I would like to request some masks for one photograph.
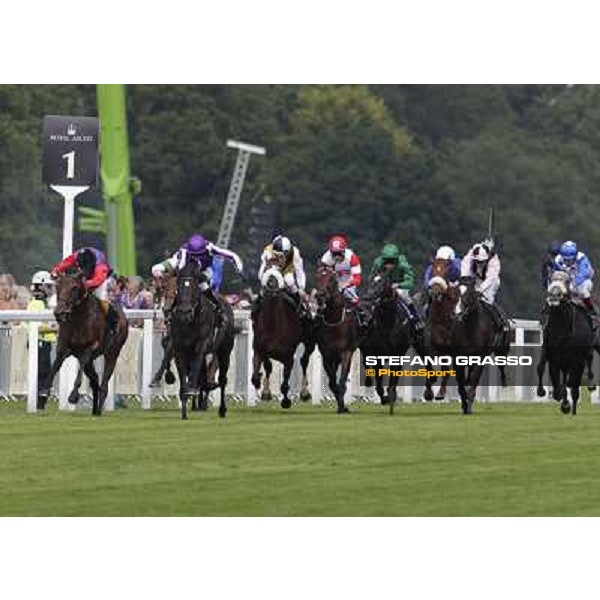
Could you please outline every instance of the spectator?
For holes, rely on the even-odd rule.
[[[17,299],[17,291],[15,287],[15,281],[13,276],[9,274],[0,274],[0,310],[15,310],[19,308],[19,303]]]
[[[51,369],[51,355],[52,345],[57,343],[57,323],[41,323],[39,328],[38,347],[38,393],[45,385]],[[33,275],[30,286],[32,297],[27,306],[27,311],[42,311],[54,308],[56,305],[56,299],[54,291],[54,283],[50,275],[47,271],[39,271]]]

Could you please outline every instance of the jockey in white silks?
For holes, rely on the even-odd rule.
[[[276,266],[282,274],[284,283],[287,290],[294,296],[305,295],[306,277],[303,264],[303,260],[297,246],[293,245],[287,237],[279,235],[274,238],[272,242],[265,247],[261,257],[261,263],[258,274],[261,285],[265,285],[265,274],[269,268]]]
[[[475,283],[475,290],[481,294],[482,299],[488,306],[497,327],[506,331],[510,331],[510,325],[506,317],[495,302],[495,298],[500,286],[500,276],[501,266],[499,257],[494,251],[494,245],[492,239],[486,239],[485,241],[474,245],[464,257],[461,264],[461,278],[473,278]],[[466,288],[462,283],[459,288],[462,296]],[[461,310],[462,303],[458,304],[457,311]]]

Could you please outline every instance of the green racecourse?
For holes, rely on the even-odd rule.
[[[477,404],[474,416],[462,417],[457,404],[399,406],[392,417],[380,405],[354,405],[352,414],[337,416],[332,406],[295,405],[287,412],[270,403],[254,409],[234,405],[225,420],[220,420],[212,407],[207,413],[192,413],[189,421],[182,422],[175,404],[144,412],[137,406],[94,418],[84,412],[60,414],[53,405],[46,413],[26,415],[22,403],[0,403],[0,515],[36,515],[135,516],[140,515],[343,516],[600,515],[600,410],[584,401],[576,417],[561,415],[556,404]]]

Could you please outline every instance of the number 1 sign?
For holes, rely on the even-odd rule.
[[[96,187],[98,179],[98,154],[99,120],[94,117],[45,116],[44,120],[44,127],[43,180],[50,186],[83,186]]]

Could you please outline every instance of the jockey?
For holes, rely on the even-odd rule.
[[[448,283],[453,284],[458,284],[461,274],[461,259],[457,257],[454,249],[448,245],[442,245],[436,250],[435,259],[448,261],[449,265],[448,276]],[[427,288],[432,277],[432,266],[430,263],[425,271],[424,280],[424,286]]]
[[[51,273],[52,277],[56,277],[73,267],[79,268],[85,278],[84,284],[87,289],[93,291],[94,296],[98,299],[103,310],[107,318],[110,329],[114,331],[117,321],[114,310],[110,310],[111,306],[108,296],[108,290],[109,280],[113,272],[103,252],[93,247],[85,247],[70,255],[54,266]]]
[[[546,255],[543,259],[541,270],[541,281],[543,289],[546,291],[551,281],[552,272],[554,271],[554,264],[556,257],[560,254],[561,242],[554,241],[547,247]]]
[[[343,293],[341,294],[354,305],[358,305],[359,301],[357,289],[361,282],[361,266],[359,258],[348,246],[348,238],[343,234],[337,234],[328,239],[328,249],[321,258],[321,263],[335,270],[339,290]]]
[[[153,276],[159,280],[166,272],[183,269],[189,260],[195,261],[199,266],[201,278],[200,289],[213,305],[217,316],[218,325],[223,324],[223,313],[221,305],[212,288],[212,262],[214,257],[219,256],[234,263],[238,273],[243,274],[243,262],[237,254],[229,250],[219,247],[205,239],[201,234],[196,233],[191,236],[181,247],[178,251],[169,258],[153,266],[151,271]]]
[[[358,320],[358,324],[361,329],[366,328],[369,317],[361,307],[357,289],[361,282],[361,266],[359,258],[348,246],[348,240],[346,234],[335,234],[328,241],[328,249],[323,255],[320,262],[326,266],[334,269],[339,289],[343,296],[353,307]]]
[[[570,277],[571,284],[570,289],[572,298],[581,300],[583,304],[588,310],[591,316],[597,315],[591,296],[593,285],[592,279],[594,275],[594,271],[586,254],[578,251],[576,243],[572,241],[567,241],[561,245],[560,250],[553,263],[553,272],[560,271],[566,272]]]
[[[397,297],[398,303],[407,313],[412,327],[417,331],[423,328],[423,324],[410,295],[410,291],[414,285],[414,272],[412,267],[404,254],[401,254],[397,245],[389,243],[384,245],[381,252],[375,259],[371,267],[370,276],[372,277],[379,274],[386,274],[390,275]]]
[[[463,259],[461,265],[461,278],[475,278],[475,290],[481,293],[482,299],[488,307],[497,327],[506,332],[510,331],[510,326],[508,320],[495,302],[495,297],[500,285],[500,260],[494,249],[493,240],[488,239],[474,245]],[[463,286],[461,286],[461,295],[464,291]]]
[[[258,273],[258,278],[263,286],[263,277],[268,268],[272,266],[278,266],[283,276],[286,288],[293,297],[298,300],[305,300],[306,296],[305,288],[306,284],[306,277],[303,264],[303,260],[297,246],[293,245],[289,238],[281,235],[277,235],[270,244],[265,247],[261,257],[261,264]]]

